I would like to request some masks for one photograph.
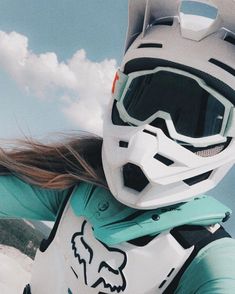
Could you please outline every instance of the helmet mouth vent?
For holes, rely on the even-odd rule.
[[[215,155],[219,153],[224,149],[224,145],[220,145],[213,147],[209,149],[200,150],[194,153],[202,157],[210,157]]]
[[[229,139],[228,138],[227,142],[220,144],[215,145],[207,147],[194,147],[190,145],[184,145],[183,147],[189,150],[197,155],[201,157],[211,157],[216,155],[223,151],[229,144],[231,140]]]
[[[191,178],[186,179],[182,182],[184,182],[189,186],[191,186],[200,182],[204,180],[208,179],[212,172],[213,171],[208,171],[208,172],[201,174]]]
[[[175,163],[174,162],[174,161],[171,160],[157,153],[154,157],[156,159],[165,165],[169,166]]]
[[[125,186],[134,190],[140,192],[149,184],[149,182],[147,178],[144,174],[140,167],[136,165],[131,163],[128,163],[123,166],[123,176],[124,184]]]

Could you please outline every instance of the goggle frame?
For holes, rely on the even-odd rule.
[[[112,91],[113,98],[117,101],[116,106],[118,110],[120,117],[124,122],[129,124],[133,126],[139,126],[149,124],[158,117],[164,120],[167,126],[171,138],[184,144],[189,144],[195,147],[205,147],[222,143],[227,141],[227,137],[235,137],[235,108],[233,104],[227,99],[222,95],[210,87],[200,78],[192,74],[185,71],[174,68],[168,67],[157,67],[152,70],[137,71],[126,75],[119,69],[116,74],[113,84]],[[133,80],[138,77],[146,75],[154,74],[161,71],[170,72],[185,76],[190,78],[196,81],[200,87],[206,91],[216,99],[223,105],[225,109],[222,123],[220,132],[214,135],[197,138],[192,137],[183,135],[177,132],[170,114],[164,111],[159,110],[147,119],[143,121],[136,119],[129,115],[125,108],[124,104],[124,100],[127,92]]]

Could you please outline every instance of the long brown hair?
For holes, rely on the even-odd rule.
[[[75,135],[63,137],[59,142],[57,142],[46,144],[32,139],[27,138],[23,140],[18,140],[14,146],[10,148],[0,148],[0,175],[12,174],[31,184],[39,186],[43,188],[58,189],[64,189],[73,186],[81,181],[85,181],[106,187],[106,183],[102,165],[101,155],[102,139],[94,136]]]

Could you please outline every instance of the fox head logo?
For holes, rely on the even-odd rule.
[[[89,286],[94,288],[98,287],[98,286],[108,290],[113,293],[119,293],[125,290],[126,286],[126,281],[123,272],[127,262],[127,258],[125,253],[119,249],[110,247],[104,244],[99,241],[93,236],[92,229],[89,223],[84,221],[81,227],[81,231],[74,233],[71,240],[72,248],[74,255],[78,262],[83,268],[84,278],[84,283]]]

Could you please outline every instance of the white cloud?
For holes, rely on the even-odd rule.
[[[58,62],[56,54],[52,52],[36,55],[28,49],[28,38],[16,32],[6,33],[0,30],[0,66],[5,69],[21,88],[41,98],[57,98],[56,102],[61,103],[62,110],[69,120],[73,122],[75,127],[78,127],[84,130],[92,131],[100,134],[102,126],[102,114],[110,98],[110,91],[115,70],[116,70],[116,61],[113,59],[106,59],[98,63],[91,61],[87,58],[86,53],[83,49],[79,50],[66,62]]]

